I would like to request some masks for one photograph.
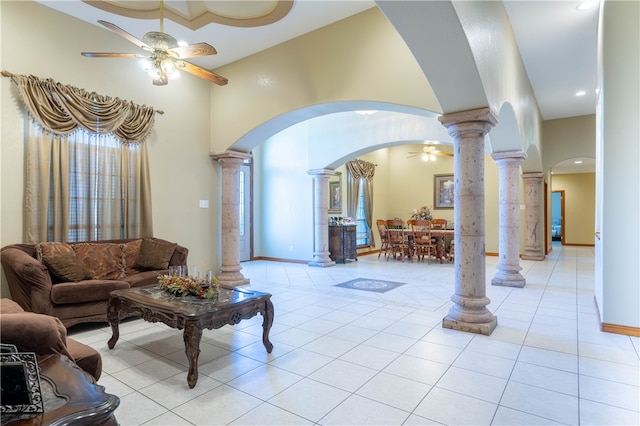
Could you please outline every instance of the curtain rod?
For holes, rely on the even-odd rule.
[[[16,74],[10,72],[5,70],[2,70],[0,73],[3,77],[12,77],[16,75]],[[163,110],[158,110],[154,108],[154,112],[159,114],[163,116],[164,112]]]

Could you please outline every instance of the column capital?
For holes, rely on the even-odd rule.
[[[221,151],[215,152],[210,153],[210,158],[217,161],[222,164],[231,164],[238,163],[242,164],[246,159],[251,159],[253,154],[230,150],[225,151]]]
[[[486,123],[493,127],[498,123],[497,116],[487,107],[483,108],[444,114],[438,117],[438,119],[445,127],[449,128],[450,126],[465,123]]]
[[[511,161],[517,164],[522,164],[527,157],[526,151],[518,150],[511,150],[507,151],[492,152],[491,156],[498,165],[502,162],[507,162],[507,163]]]
[[[522,174],[522,178],[527,180],[536,181],[540,182],[542,179],[544,175],[542,172],[523,172]]]
[[[337,174],[338,173],[334,170],[330,169],[311,169],[307,171],[308,176],[309,175],[316,176],[320,175],[321,176],[332,176]]]

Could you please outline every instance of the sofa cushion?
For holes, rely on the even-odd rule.
[[[158,239],[143,239],[141,245],[139,253],[134,263],[133,268],[140,270],[166,270],[177,245],[178,244]]]
[[[35,251],[34,255],[38,261],[43,262],[45,255],[49,257],[62,254],[69,254],[75,252],[70,244],[62,242],[47,242],[45,243],[39,243],[35,245],[34,251]]]
[[[78,257],[90,272],[92,278],[98,280],[120,279],[125,276],[125,270],[124,255],[120,244],[96,242],[97,243],[73,243],[71,246]]]
[[[142,241],[142,239],[138,239],[123,244],[122,249],[124,253],[125,263],[125,275],[129,276],[130,275],[135,274],[139,272],[139,270],[134,268],[133,266],[138,255],[139,254]]]
[[[61,283],[52,287],[51,294],[51,301],[56,304],[69,304],[108,300],[110,291],[129,288],[130,286],[127,282],[116,280],[87,280],[76,283]]]
[[[155,270],[151,271],[142,271],[138,273],[123,278],[123,281],[128,282],[131,288],[141,287],[151,285],[158,284],[158,275],[164,273],[168,273],[167,269],[163,271],[159,270]]]

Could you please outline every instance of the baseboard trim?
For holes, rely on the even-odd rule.
[[[600,312],[597,299],[594,295],[594,302],[598,318],[598,322],[600,325],[600,329],[602,332],[606,332],[637,337],[640,337],[640,327],[634,327],[615,324],[603,323],[600,316]]]
[[[279,258],[267,257],[262,256],[258,256],[251,259],[252,260],[262,260],[278,262],[289,263],[304,264],[308,264],[309,262],[310,261]]]
[[[615,324],[601,323],[601,331],[606,332],[617,334],[632,336],[636,337],[640,337],[640,327],[634,327]]]
[[[586,247],[595,247],[595,244],[590,244],[572,243],[564,243],[563,246],[569,246]]]

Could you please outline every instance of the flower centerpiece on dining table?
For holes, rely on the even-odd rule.
[[[175,274],[162,274],[157,277],[160,288],[176,296],[183,297],[193,295],[203,299],[211,299],[217,297],[219,290],[219,284],[216,278],[212,275],[207,278],[203,278],[179,275]]]
[[[412,210],[411,217],[412,219],[427,220],[432,220],[433,218],[432,213],[432,209],[431,205],[427,204],[425,204],[420,207]]]

